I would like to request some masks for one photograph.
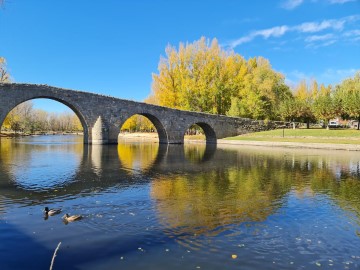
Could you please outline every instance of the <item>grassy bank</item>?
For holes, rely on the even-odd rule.
[[[338,129],[334,130],[318,129],[277,129],[279,130],[274,130],[255,133],[241,135],[239,136],[226,138],[226,140],[258,141],[285,142],[310,143],[318,143],[341,144],[360,144],[360,131],[351,129]]]

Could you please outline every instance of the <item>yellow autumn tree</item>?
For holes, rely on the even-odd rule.
[[[178,49],[169,45],[166,49],[166,57],[161,57],[158,69],[159,73],[153,75],[153,79],[151,99],[154,104],[173,108],[218,114],[227,114],[233,116],[246,116],[263,119],[268,118],[274,118],[276,108],[282,98],[290,93],[284,82],[284,77],[272,69],[270,63],[265,58],[254,58],[247,61],[240,55],[233,52],[222,49],[216,39],[210,40],[204,37],[192,43],[180,44]]]
[[[1,57],[0,58],[0,83],[7,83],[11,81],[10,76],[7,70],[6,66],[6,62],[5,58]]]
[[[310,123],[316,121],[316,119],[314,113],[314,109],[313,105],[315,96],[316,96],[318,91],[316,82],[313,82],[312,87],[308,86],[305,80],[303,80],[295,87],[294,92],[295,101],[295,106],[294,110],[296,111],[297,120],[306,123],[308,129],[310,127]]]

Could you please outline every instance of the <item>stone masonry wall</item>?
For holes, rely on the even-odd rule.
[[[0,124],[2,124],[7,114],[16,106],[25,101],[37,98],[46,98],[58,101],[66,105],[76,113],[82,123],[84,130],[84,143],[94,143],[98,144],[117,143],[117,137],[120,129],[124,122],[130,117],[135,114],[143,115],[152,121],[158,131],[160,143],[183,143],[185,131],[193,124],[197,124],[204,129],[208,143],[215,143],[217,139],[246,133],[279,128],[288,125],[283,122],[276,122],[270,121],[266,122],[242,118],[238,118],[179,110],[127,100],[120,99],[113,97],[90,93],[59,88],[46,85],[28,84],[0,84]]]

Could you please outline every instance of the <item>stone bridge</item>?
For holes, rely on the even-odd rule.
[[[150,120],[154,125],[157,131],[160,143],[173,144],[182,144],[184,141],[184,135],[188,128],[195,124],[202,128],[206,136],[206,143],[216,143],[216,139],[252,132],[274,129],[285,124],[282,122],[278,122],[255,120],[243,118],[237,118],[211,114],[185,111],[116,98],[92,93],[59,88],[46,85],[28,84],[0,84],[0,127],[9,112],[18,105],[26,101],[39,98],[44,98],[54,100],[64,104],[74,111],[80,120],[82,124],[84,132],[84,143],[89,144],[117,144],[120,129],[127,119],[136,114],[144,116]]]

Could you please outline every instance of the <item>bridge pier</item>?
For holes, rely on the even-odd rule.
[[[112,124],[109,128],[108,139],[108,144],[118,144],[118,138],[120,130],[120,127],[113,125]]]
[[[176,144],[183,144],[184,142],[184,137],[182,133],[177,130],[173,131],[169,131],[168,129],[167,134],[167,141],[161,142],[159,143]]]
[[[92,129],[92,133],[91,140],[89,140],[89,143],[92,144],[108,144],[108,139],[109,131],[101,116],[99,116],[94,125]]]

